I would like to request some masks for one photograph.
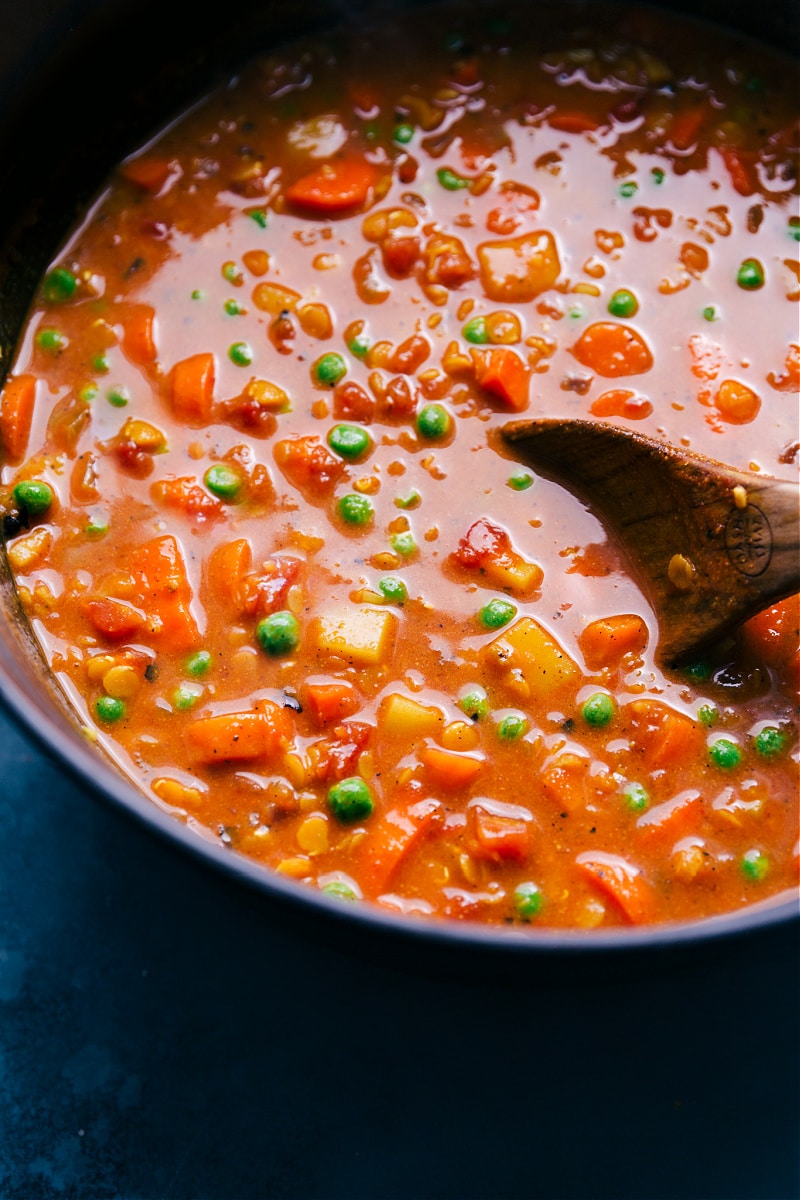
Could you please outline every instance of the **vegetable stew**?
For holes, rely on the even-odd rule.
[[[497,431],[520,414],[607,420],[750,470],[789,477],[797,471],[800,380],[797,127],[793,63],[716,30],[642,9],[559,8],[548,19],[473,5],[419,10],[292,45],[254,61],[122,164],[44,277],[0,400],[2,526],[19,595],[49,663],[90,738],[158,804],[208,838],[347,903],[371,902],[405,914],[580,929],[704,918],[796,888],[798,867],[798,597],[773,608],[703,658],[667,672],[656,665],[654,616],[601,522],[565,490],[517,462]]]

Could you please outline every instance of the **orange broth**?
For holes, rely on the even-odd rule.
[[[667,673],[656,665],[654,616],[599,521],[568,493],[501,450],[497,429],[520,414],[604,419],[756,472],[796,475],[800,376],[797,181],[798,126],[792,63],[716,31],[638,9],[564,11],[543,22],[511,7],[503,19],[477,6],[420,13],[292,45],[253,63],[122,164],[44,278],[0,402],[4,531],[19,594],[46,657],[86,731],[150,797],[200,833],[313,888],[405,913],[580,929],[709,917],[797,887],[798,598],[773,609],[702,659]]]

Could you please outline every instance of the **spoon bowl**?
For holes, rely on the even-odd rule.
[[[502,427],[502,437],[518,457],[550,474],[606,518],[655,612],[659,627],[658,658],[668,666],[724,636],[739,624],[800,589],[800,491],[797,483],[742,471],[616,426],[583,420],[537,419],[511,422]]]

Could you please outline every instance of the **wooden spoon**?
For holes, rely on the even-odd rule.
[[[629,430],[583,420],[534,419],[507,423],[500,432],[519,458],[550,469],[548,473],[606,516],[631,560],[634,572],[654,609],[659,625],[658,658],[668,665],[715,640],[751,616],[800,589],[800,492],[797,484],[744,472],[656,441]]]

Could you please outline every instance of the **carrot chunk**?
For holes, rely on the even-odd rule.
[[[604,321],[595,323],[588,327],[575,344],[572,351],[580,363],[604,377],[614,377],[644,373],[653,367],[652,353],[641,335],[627,325]]]
[[[317,724],[324,725],[339,721],[352,714],[359,708],[359,699],[354,687],[347,682],[339,681],[308,680],[302,693],[305,704]]]
[[[171,372],[171,396],[173,409],[177,417],[184,421],[194,424],[206,424],[211,420],[215,379],[215,359],[213,353],[199,353],[176,363]]]
[[[241,538],[215,547],[208,558],[206,570],[206,581],[211,592],[230,606],[238,606],[238,590],[241,581],[250,569],[252,561],[252,549],[248,539]]]
[[[655,895],[649,882],[639,869],[623,857],[607,853],[590,851],[578,855],[576,862],[582,874],[614,901],[629,922],[633,924],[642,924],[653,920],[655,913]]]
[[[112,640],[124,640],[129,638],[142,628],[146,620],[144,612],[125,601],[112,597],[100,597],[96,596],[83,599],[81,607],[95,629],[104,636]]]
[[[148,305],[133,305],[123,320],[123,334],[121,343],[124,354],[135,364],[145,366],[155,362],[157,355],[155,336],[156,317],[154,309]]]
[[[420,756],[429,775],[436,784],[447,789],[458,789],[468,787],[475,781],[485,765],[482,757],[443,749],[439,747],[430,745],[425,747]]]
[[[632,744],[642,755],[643,764],[647,770],[657,770],[674,766],[699,752],[703,738],[701,728],[692,718],[656,700],[638,699],[627,704],[623,711],[630,716],[632,725]]]
[[[648,636],[647,628],[641,617],[631,614],[625,614],[604,618],[600,618],[586,626],[579,638],[579,643],[587,667],[591,670],[612,669],[618,666],[623,656],[629,653],[641,653],[647,644]]]
[[[433,799],[426,799],[416,803],[406,810],[395,808],[370,822],[369,835],[361,845],[359,854],[358,876],[367,897],[372,898],[384,892],[401,865],[425,839],[436,826],[441,816],[441,805]]]
[[[129,160],[120,167],[120,173],[123,179],[147,192],[154,194],[160,191],[168,180],[173,169],[170,160],[149,155]]]
[[[530,369],[515,351],[505,348],[496,348],[489,350],[472,350],[471,354],[475,367],[475,376],[478,384],[515,411],[522,411],[528,406],[529,398]]]
[[[13,462],[19,462],[24,456],[31,428],[36,390],[36,380],[34,376],[25,374],[7,378],[0,404],[0,442],[7,458]]]
[[[299,179],[285,190],[286,199],[292,204],[322,215],[333,215],[364,206],[374,190],[379,178],[377,169],[364,159],[351,157],[333,160]]]
[[[472,843],[471,852],[474,857],[488,861],[498,862],[504,860],[522,862],[529,856],[532,847],[531,822],[520,818],[490,812],[476,805],[469,809],[469,822]]]
[[[257,711],[224,714],[198,719],[187,727],[185,737],[189,750],[198,765],[273,758],[287,748],[292,736],[292,723],[287,710],[267,701],[261,701],[262,707]]]
[[[643,813],[636,822],[636,827],[639,833],[646,836],[649,841],[673,841],[696,830],[702,807],[702,794],[697,788],[690,788],[682,791],[675,796]]]
[[[208,494],[194,477],[169,478],[156,482],[151,489],[152,498],[162,504],[178,510],[200,522],[221,516],[224,508],[219,500]]]
[[[150,633],[177,652],[193,649],[199,642],[199,630],[190,609],[192,593],[182,556],[176,539],[171,534],[151,540],[130,555],[130,569],[135,582],[137,594],[134,598],[146,613]]]

